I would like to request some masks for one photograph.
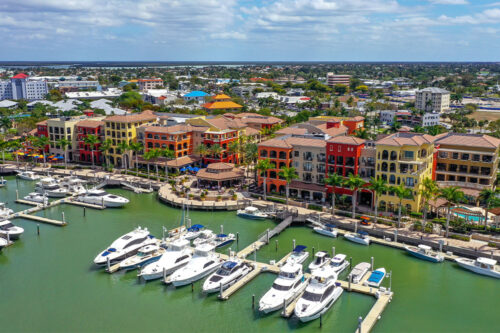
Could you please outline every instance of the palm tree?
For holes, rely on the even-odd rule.
[[[379,196],[384,193],[388,191],[388,188],[387,181],[381,178],[377,179],[376,179],[372,177],[369,183],[368,184],[368,188],[373,191],[372,192],[374,197],[374,208],[375,218],[375,222],[376,224],[378,220],[378,216]]]
[[[17,154],[17,150],[18,150],[23,147],[20,141],[18,140],[14,140],[9,142],[9,147],[14,151],[16,151],[16,161],[16,165],[19,165],[19,155]]]
[[[488,215],[488,211],[492,204],[498,200],[496,196],[499,192],[498,190],[486,189],[485,187],[479,194],[479,195],[478,199],[484,202],[485,206],[485,220],[484,225],[486,226],[487,225]]]
[[[71,143],[72,142],[64,137],[57,141],[57,143],[64,151],[64,163],[66,169],[67,167],[67,149],[68,147]]]
[[[430,107],[432,110],[432,106],[433,104],[431,99],[427,99],[429,100],[426,100],[425,105],[426,112]]]
[[[335,208],[335,187],[338,187],[342,185],[344,181],[343,177],[338,174],[334,173],[327,176],[329,177],[325,179],[325,185],[328,185],[332,187],[332,209],[331,213],[333,217],[334,216]]]
[[[353,191],[352,200],[352,216],[353,220],[355,218],[355,214],[357,199],[357,193],[359,188],[363,187],[364,184],[365,186],[365,181],[358,175],[354,175],[350,173],[347,179],[344,180],[344,185],[349,188]]]
[[[84,138],[84,143],[88,145],[90,145],[89,146],[91,150],[91,158],[92,168],[94,168],[94,153],[96,146],[96,145],[100,143],[99,139],[96,135],[90,134]]]
[[[286,167],[282,167],[280,172],[279,173],[280,176],[283,177],[286,182],[286,204],[288,207],[289,195],[289,184],[290,184],[292,180],[299,178],[295,168],[293,167],[288,167],[284,166]]]
[[[105,163],[107,167],[108,165],[108,154],[112,146],[112,141],[111,139],[107,139],[100,143],[99,150],[104,154],[105,158]]]
[[[203,158],[209,155],[210,153],[210,151],[208,147],[204,144],[200,144],[195,148],[195,152]]]
[[[262,173],[260,174],[264,173],[263,179],[264,195],[264,200],[268,199],[267,198],[267,188],[266,184],[267,176],[267,170],[272,169],[276,166],[268,159],[262,159],[257,162],[256,169]]]
[[[451,186],[449,187],[443,188],[439,190],[439,197],[444,199],[447,200],[447,205],[446,203],[447,208],[446,229],[446,237],[448,237],[449,233],[449,223],[451,215],[451,207],[463,201],[465,197],[463,192],[461,191],[459,187],[455,187]]]
[[[254,165],[258,157],[258,146],[254,143],[247,143],[244,147],[244,158],[248,166],[247,170],[250,169],[250,165]],[[255,177],[255,182],[256,180],[256,175]]]
[[[140,151],[144,148],[143,144],[140,142],[134,141],[136,142],[131,142],[129,145],[130,150],[134,152],[135,158],[135,163],[136,171],[138,171],[138,155]]]
[[[122,158],[122,166],[123,166],[125,170],[125,175],[127,172],[127,162],[126,157],[127,153],[130,148],[128,143],[126,142],[128,141],[122,140],[118,145]]]
[[[0,137],[0,149],[2,153],[2,160],[4,164],[5,162],[5,151],[7,150],[9,146],[9,142],[7,141],[2,137],[1,139]]]
[[[222,161],[222,157],[221,152],[222,154],[222,149],[220,145],[218,144],[214,144],[209,148],[210,152],[213,156],[214,160],[215,158],[219,158],[221,162]]]
[[[174,151],[169,149],[170,148],[165,148],[161,150],[160,151],[160,156],[164,157],[166,158],[165,163],[165,169],[166,177],[166,181],[168,181],[168,169],[167,162],[172,159],[176,156]]]
[[[402,183],[397,186],[392,186],[389,190],[397,196],[399,200],[398,211],[398,228],[400,227],[402,208],[402,201],[405,199],[411,199],[413,196],[412,190],[408,188],[403,184],[405,183]]]
[[[46,157],[45,150],[46,146],[50,144],[49,138],[48,138],[44,136],[39,136],[41,137],[37,137],[35,141],[34,146],[40,149],[42,152],[44,164],[44,168],[46,164]]]
[[[152,150],[148,150],[150,151],[145,152],[143,156],[144,160],[148,161],[147,165],[147,169],[148,179],[150,179],[150,166],[149,161],[154,158],[155,158],[155,152]]]
[[[239,142],[238,141],[234,141],[230,143],[228,147],[228,151],[233,155],[236,155],[234,161],[235,159],[235,163],[239,163],[240,152],[241,146]]]
[[[149,159],[154,159],[156,163],[155,164],[155,168],[157,181],[159,181],[159,175],[157,159],[162,155],[161,150],[158,148],[153,148],[155,149],[151,149],[148,151],[148,155]]]
[[[423,200],[423,224],[422,231],[423,231],[427,222],[428,202],[438,194],[439,190],[439,189],[435,181],[430,178],[426,177],[422,182],[421,189],[420,187],[419,193],[421,196]]]

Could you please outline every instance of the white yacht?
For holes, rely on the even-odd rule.
[[[6,239],[0,237],[0,250],[8,245],[8,243]]]
[[[123,197],[116,195],[110,194],[103,190],[99,189],[90,189],[76,199],[81,202],[102,206],[115,208],[117,207],[121,207],[129,203],[129,200]]]
[[[17,176],[18,178],[31,181],[38,180],[40,179],[40,176],[31,171],[22,171],[17,174]]]
[[[372,266],[368,263],[366,262],[362,262],[358,264],[357,264],[348,275],[348,279],[351,278],[351,282],[356,284],[359,283]]]
[[[319,318],[321,314],[325,313],[343,293],[343,289],[340,285],[340,283],[336,283],[337,276],[332,270],[327,267],[324,267],[314,272],[309,283],[300,299],[297,301],[294,312],[301,322],[307,322]]]
[[[290,256],[287,260],[287,262],[293,262],[301,264],[308,258],[309,254],[310,253],[304,250],[308,247],[301,245],[297,245],[293,250],[291,255]]]
[[[3,175],[0,179],[0,185],[6,185],[7,184],[7,180],[3,178]]]
[[[138,227],[132,231],[122,236],[116,240],[108,247],[103,251],[97,255],[93,262],[97,265],[106,265],[109,257],[110,264],[114,264],[125,259],[126,258],[135,254],[143,246],[157,243],[153,236],[151,236],[147,228]]]
[[[439,263],[444,261],[444,256],[441,254],[437,252],[433,251],[431,247],[423,244],[419,244],[418,247],[412,246],[405,246],[406,251],[412,255],[418,258],[436,263]]]
[[[20,227],[14,225],[8,220],[3,220],[5,221],[0,221],[0,236],[4,236],[4,238],[7,238],[7,234],[8,234],[8,238],[12,240],[19,239],[19,238],[24,231],[24,229]]]
[[[353,242],[364,245],[369,245],[370,243],[369,234],[364,231],[360,231],[357,233],[347,233],[343,236],[347,239]]]
[[[185,226],[183,225],[182,225],[178,227],[171,230],[170,230],[168,234],[169,238],[178,238],[178,236],[180,236],[186,233],[187,230]]]
[[[315,254],[315,258],[314,261],[311,262],[308,267],[311,272],[322,267],[323,266],[328,264],[330,260],[328,253],[323,251],[319,251]]]
[[[14,213],[15,212],[11,209],[7,207],[6,207],[5,203],[0,203],[0,218],[5,218],[10,215]]]
[[[192,240],[200,236],[204,228],[204,226],[200,224],[196,224],[187,229],[187,233],[185,234],[183,238],[184,238],[187,240]]]
[[[62,198],[69,194],[68,190],[60,186],[58,182],[54,178],[50,177],[46,177],[39,180],[41,181],[37,183],[35,187],[35,191],[41,194],[45,194],[49,197],[60,198]]]
[[[197,238],[193,240],[193,245],[196,246],[207,243],[210,243],[215,240],[216,236],[216,235],[213,231],[206,229],[207,230],[202,230],[202,231]]]
[[[339,274],[345,270],[350,264],[346,259],[346,255],[344,254],[336,254],[330,261],[330,265],[329,263],[330,268],[334,270],[335,273]]]
[[[203,292],[208,293],[212,293],[220,291],[222,286],[223,291],[232,285],[252,271],[254,267],[240,260],[229,260],[224,262],[220,268],[209,276],[205,281],[203,285]]]
[[[170,281],[175,287],[189,284],[203,278],[213,272],[221,266],[222,261],[214,251],[215,247],[210,244],[203,244],[196,247],[194,255],[188,264],[174,272],[170,277]]]
[[[23,197],[24,200],[32,202],[39,203],[46,205],[48,204],[48,200],[47,196],[36,192],[32,192],[27,195]]]
[[[120,262],[120,269],[125,270],[132,270],[138,268],[155,261],[159,260],[161,256],[165,253],[165,249],[160,247],[155,244],[151,244],[140,248],[136,255],[130,257]]]
[[[257,207],[249,206],[241,210],[237,210],[237,216],[250,219],[261,220],[265,219],[269,217],[268,214],[261,212]]]
[[[259,302],[259,311],[266,313],[278,310],[283,307],[284,303],[288,304],[299,296],[302,291],[306,288],[307,283],[302,270],[302,264],[290,262],[282,266],[279,273],[272,286],[262,297]]]
[[[369,286],[375,287],[379,287],[386,275],[386,271],[385,268],[378,268],[371,273],[369,278],[367,279],[366,284]]]
[[[320,234],[331,237],[336,238],[338,233],[334,225],[330,224],[326,224],[322,226],[317,226],[313,228],[314,231]]]
[[[489,258],[480,257],[475,260],[464,258],[456,258],[455,260],[458,265],[475,273],[484,275],[496,278],[500,278],[500,268],[497,264],[497,261]]]
[[[139,277],[147,281],[162,278],[164,273],[165,276],[169,275],[186,264],[191,260],[193,252],[191,248],[189,248],[189,241],[185,239],[178,239],[169,244],[164,254],[159,259],[159,260],[143,266],[138,276]]]
[[[233,234],[231,233],[229,234],[217,234],[215,238],[212,242],[215,246],[217,248],[223,247],[233,242],[236,238],[237,237]]]

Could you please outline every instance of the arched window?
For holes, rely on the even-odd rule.
[[[286,152],[282,151],[280,151],[279,154],[279,159],[286,159]]]
[[[389,184],[395,184],[396,180],[396,177],[394,175],[390,175],[389,180]]]
[[[386,150],[385,149],[382,153],[382,158],[383,160],[387,160],[388,158],[388,151]]]
[[[388,168],[388,164],[386,162],[382,162],[381,167],[381,171],[383,172],[387,172]]]
[[[397,160],[397,155],[396,151],[391,151],[390,155],[390,159],[393,160]]]
[[[396,170],[396,165],[395,163],[391,163],[390,166],[390,172],[395,172]]]
[[[270,158],[276,158],[277,156],[277,152],[273,150],[271,150],[270,153]]]
[[[270,171],[269,174],[269,178],[275,179],[277,178],[277,174],[276,171]]]
[[[279,165],[280,170],[281,168],[286,167],[286,164],[284,162],[280,162]]]
[[[170,150],[174,150],[175,148],[173,144],[170,144],[169,147]]]
[[[261,150],[260,152],[260,156],[263,157],[267,157],[268,153],[267,155],[267,150]]]

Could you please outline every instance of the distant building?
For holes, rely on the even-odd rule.
[[[435,112],[440,113],[449,109],[450,101],[450,93],[446,90],[440,88],[432,87],[423,89],[416,91],[415,107],[420,110],[423,110],[427,112]]]
[[[8,99],[12,99],[17,100],[22,99],[30,101],[43,99],[48,93],[48,89],[47,82],[42,79],[30,79],[28,75],[21,73],[14,76],[7,80],[0,81],[0,100]]]
[[[341,75],[332,73],[328,73],[327,76],[327,85],[331,87],[333,87],[336,85],[340,84],[344,85],[349,86],[351,76],[349,75]]]
[[[85,99],[91,99],[112,98],[118,97],[122,94],[122,90],[118,88],[110,88],[110,89],[103,91],[91,91],[71,92],[67,92],[65,93],[66,97],[70,98]]]
[[[213,97],[213,101],[203,104],[203,108],[207,111],[213,111],[217,110],[224,111],[239,111],[242,107],[242,106],[232,101],[231,101],[230,97],[224,94],[220,94]]]
[[[187,102],[194,100],[195,101],[200,102],[204,102],[206,97],[210,96],[209,95],[208,93],[201,91],[191,91],[183,96],[183,99]]]
[[[140,91],[145,91],[145,90],[162,88],[163,86],[163,80],[158,78],[153,78],[149,79],[138,79],[137,82]]]
[[[69,81],[63,80],[65,81],[49,82],[49,86],[61,89],[62,88],[73,88],[78,90],[79,89],[94,89],[99,90],[97,89],[101,87],[100,86],[98,81],[93,81],[73,80]]]

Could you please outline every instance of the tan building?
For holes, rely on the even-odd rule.
[[[137,82],[140,91],[144,91],[152,89],[158,89],[163,87],[163,80],[158,78],[153,78],[149,79],[138,79]]]
[[[416,93],[415,107],[420,110],[423,110],[427,112],[435,112],[440,113],[449,110],[450,106],[450,93],[446,90],[440,88],[432,87],[419,90]]]
[[[349,86],[351,76],[349,75],[345,75],[335,74],[330,72],[330,73],[327,74],[327,85],[331,87],[333,87],[336,85],[340,84],[344,85]]]
[[[436,170],[435,178],[440,186],[458,186],[465,189],[472,189],[465,192],[475,198],[483,188],[494,189],[497,175],[500,140],[496,138],[486,135],[451,133],[446,133],[437,136],[435,143],[438,148]]]

